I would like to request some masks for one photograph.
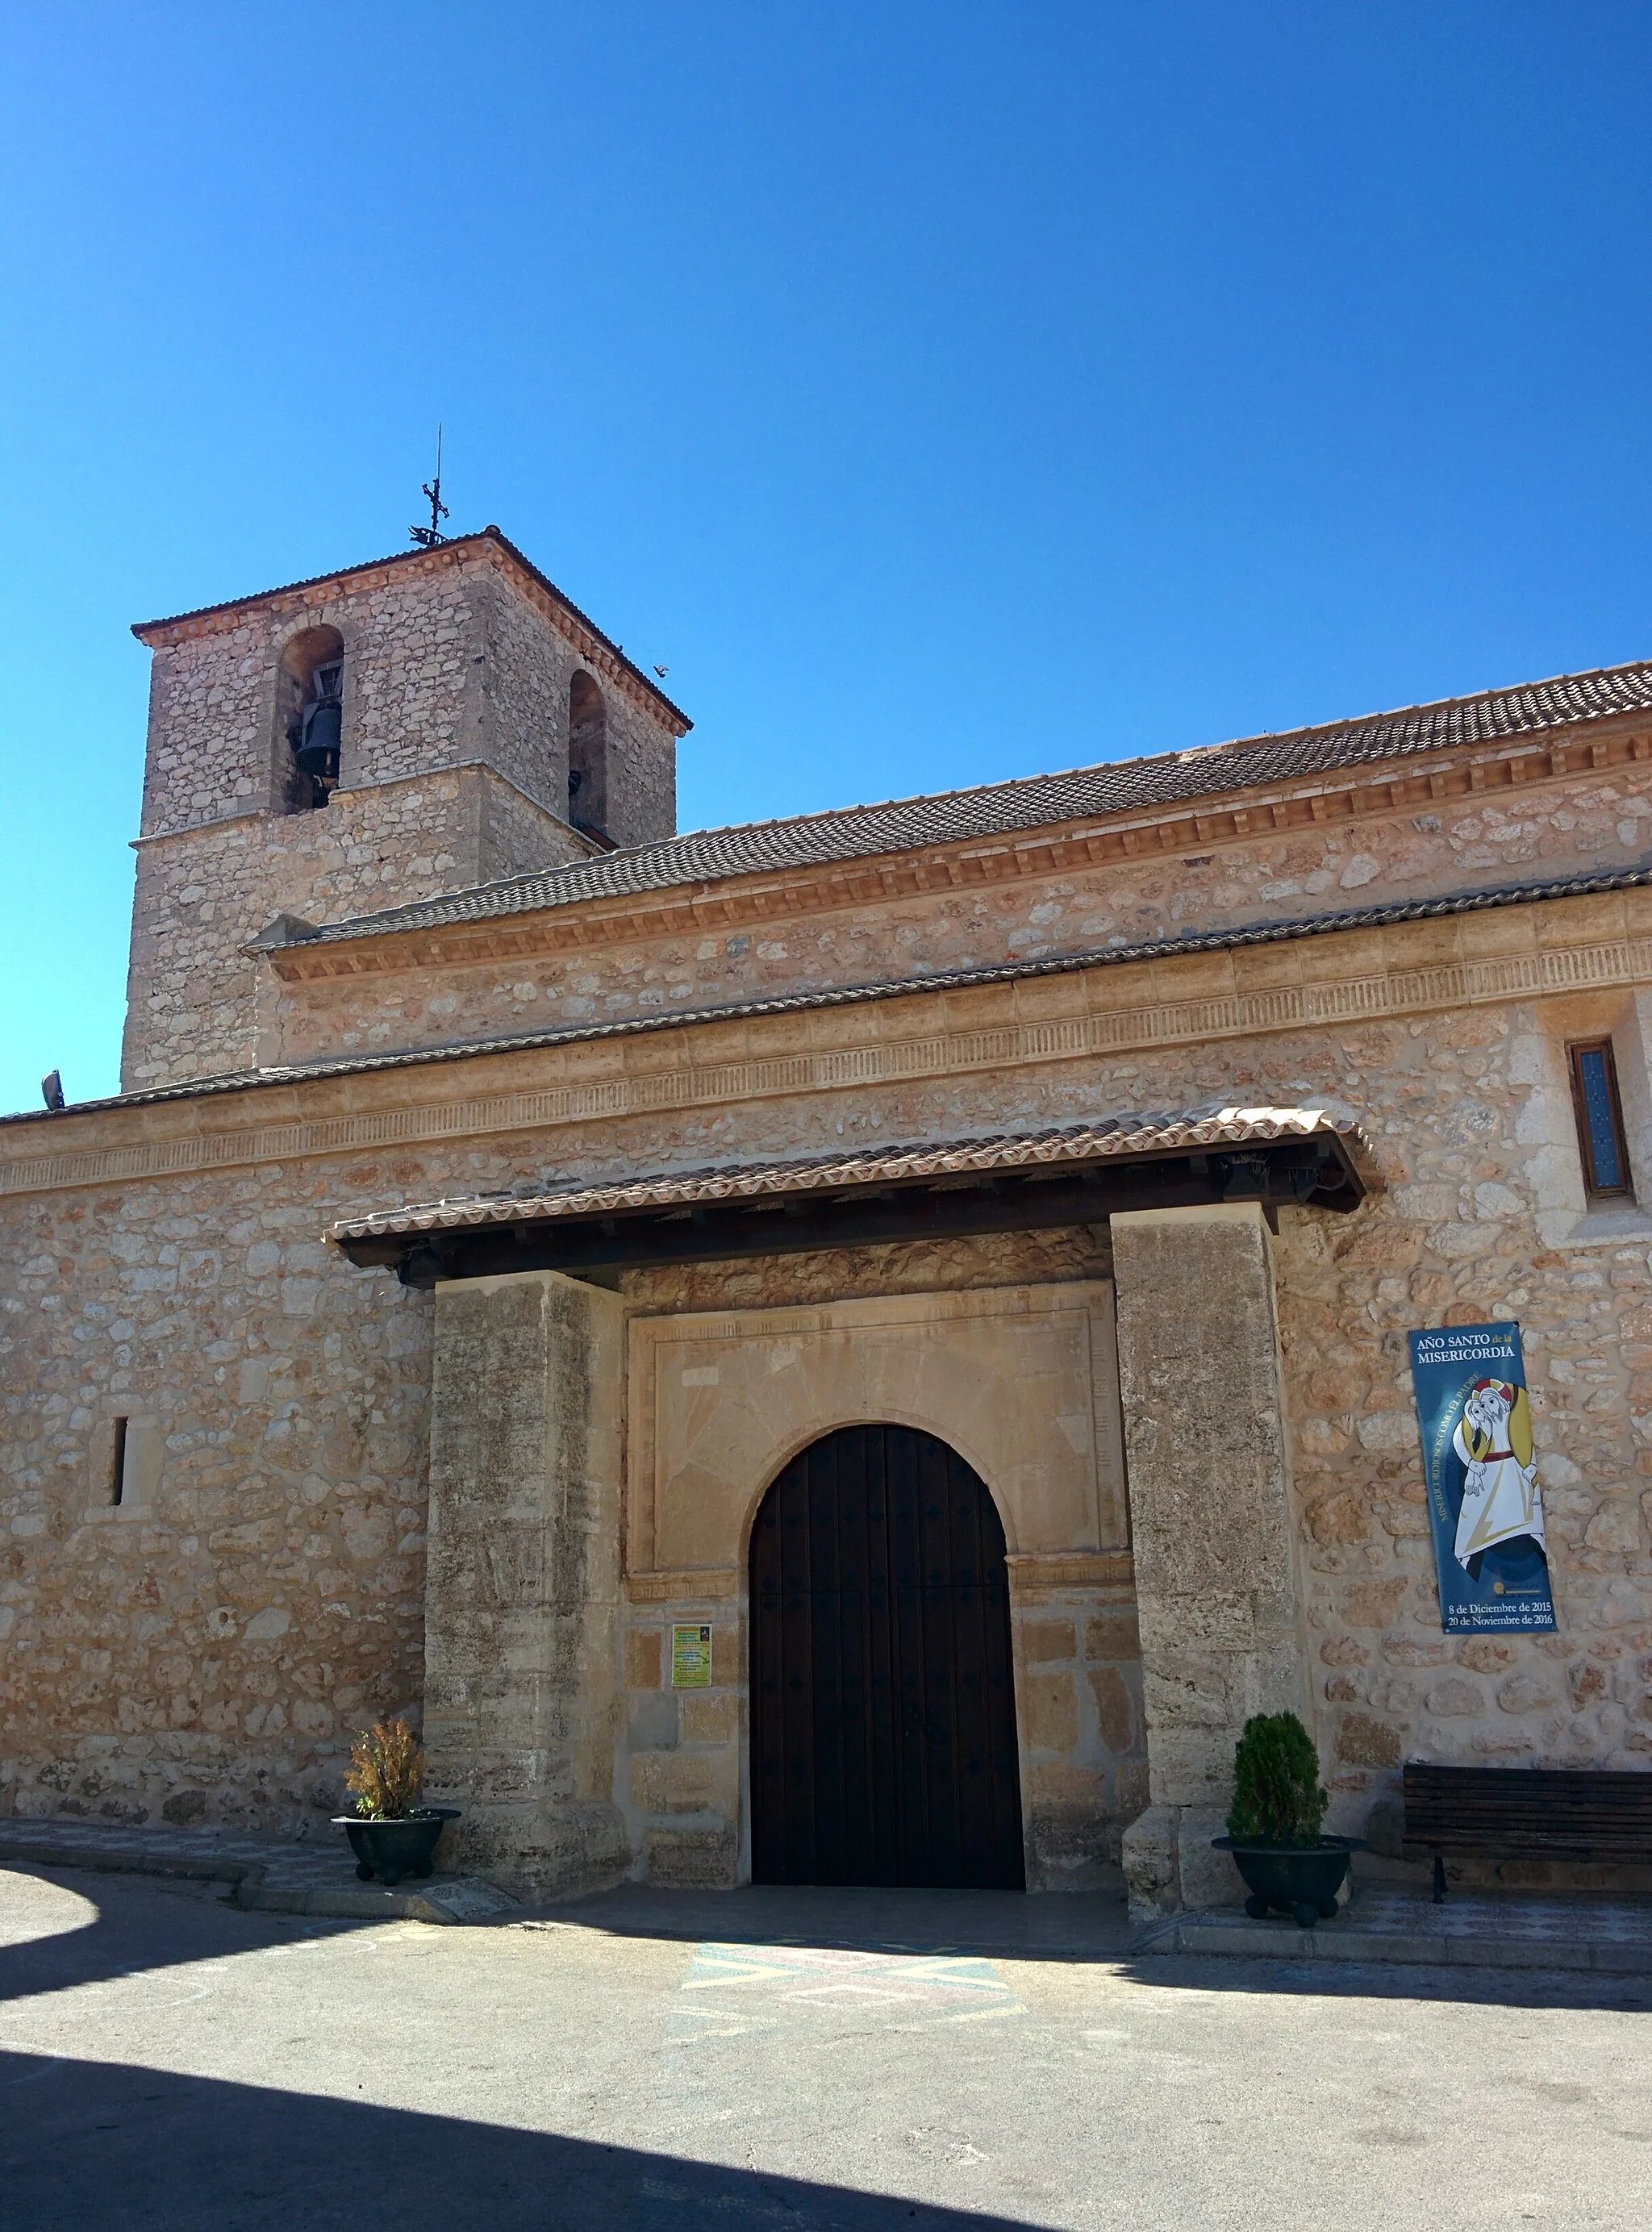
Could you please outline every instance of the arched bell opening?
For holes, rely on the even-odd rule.
[[[757,1882],[1021,1889],[1025,1881],[1005,1533],[992,1497],[977,1473],[938,1437],[906,1425],[870,1424],[843,1428],[807,1446],[776,1476],[755,1516],[749,1547],[752,1863]]]
[[[582,670],[575,672],[570,683],[568,723],[568,820],[576,828],[606,837],[607,825],[606,706],[600,689],[592,676]]]
[[[338,629],[320,625],[304,631],[283,646],[278,671],[276,717],[278,739],[286,759],[285,809],[291,814],[326,807],[340,777],[346,648]]]

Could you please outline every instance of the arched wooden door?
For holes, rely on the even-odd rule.
[[[988,1491],[970,1467],[936,1437],[897,1424],[863,1424],[838,1431],[800,1451],[770,1487],[754,1527],[750,1553],[753,1877],[762,1882],[1023,1888],[1024,1878],[1005,1537]]]

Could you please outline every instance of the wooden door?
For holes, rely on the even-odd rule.
[[[938,1438],[900,1425],[871,1424],[841,1429],[801,1451],[770,1487],[754,1528],[750,1553],[753,1869],[758,1882],[1023,1888],[1024,1876],[1004,1531],[988,1490],[972,1470]]]

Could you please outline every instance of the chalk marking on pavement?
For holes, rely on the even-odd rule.
[[[1001,2020],[1028,2012],[988,1960],[978,1956],[787,1945],[755,1945],[709,1942],[699,1946],[680,1989],[683,1995],[716,1992],[720,1997],[739,1994],[738,2007],[680,2006],[677,2014],[718,2024],[678,2033],[679,2041],[739,2035],[757,2024],[772,2028],[779,2016],[756,2017],[751,2001],[829,2015],[834,2012],[892,2018],[889,2028],[902,2031],[962,2021]]]

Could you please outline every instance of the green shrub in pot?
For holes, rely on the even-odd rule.
[[[1228,1833],[1237,1840],[1279,1846],[1314,1845],[1318,1839],[1330,1797],[1319,1781],[1319,1763],[1314,1744],[1301,1720],[1291,1711],[1248,1717],[1235,1750],[1234,1794],[1227,1821]]]
[[[1288,1712],[1249,1717],[1235,1749],[1234,1791],[1226,1835],[1212,1841],[1231,1852],[1248,1892],[1246,1911],[1259,1922],[1276,1912],[1287,1913],[1304,1928],[1335,1917],[1351,1852],[1362,1847],[1362,1839],[1325,1836],[1321,1829],[1330,1797],[1320,1781],[1319,1763],[1312,1737],[1297,1715]]]

